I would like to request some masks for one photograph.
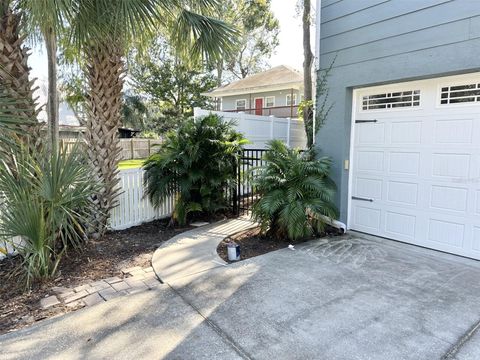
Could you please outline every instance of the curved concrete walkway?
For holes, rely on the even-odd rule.
[[[241,231],[247,230],[256,226],[248,217],[242,217],[231,220],[226,220],[211,224],[179,234],[163,244],[155,252],[152,259],[152,266],[157,276],[162,282],[169,283],[172,281],[218,267],[226,266],[227,265],[218,255],[216,250],[219,243],[229,236]]]

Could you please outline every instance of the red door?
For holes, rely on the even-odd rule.
[[[255,100],[255,115],[263,115],[263,98],[258,98],[256,99]]]

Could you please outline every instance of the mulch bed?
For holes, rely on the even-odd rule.
[[[239,245],[240,245],[241,255],[240,260],[244,260],[271,252],[279,249],[286,248],[290,245],[294,245],[318,238],[327,236],[331,237],[341,235],[341,232],[337,229],[329,226],[323,234],[313,237],[294,241],[286,239],[278,239],[267,235],[261,234],[259,228],[255,228],[238,233],[227,238],[218,245],[217,250],[218,255],[226,262],[231,263],[228,259],[227,250],[227,244],[232,241]]]
[[[74,310],[75,308],[59,306],[44,310],[39,307],[39,300],[51,293],[50,289],[55,286],[71,288],[89,282],[115,276],[123,277],[121,269],[135,266],[146,267],[150,266],[152,255],[155,250],[161,243],[182,232],[191,229],[191,227],[177,228],[168,228],[168,220],[158,220],[121,231],[108,232],[101,240],[88,242],[83,252],[70,252],[62,259],[56,276],[53,280],[37,285],[30,291],[25,290],[23,283],[19,281],[21,259],[17,256],[0,261],[0,335],[31,324],[37,321]]]

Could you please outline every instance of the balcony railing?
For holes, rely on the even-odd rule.
[[[272,115],[276,117],[283,118],[288,118],[286,117],[294,118],[298,118],[298,105],[294,105],[290,106],[282,106],[263,108],[242,109],[228,110],[222,110],[228,112],[237,112],[237,113],[241,112],[252,115],[268,116]]]

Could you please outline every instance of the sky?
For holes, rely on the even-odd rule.
[[[272,10],[280,25],[279,40],[280,43],[269,62],[272,67],[280,65],[288,65],[301,71],[303,59],[301,16],[296,14],[296,8],[297,0],[272,0]],[[46,102],[47,67],[46,52],[43,48],[38,47],[33,49],[29,61],[32,71],[32,77],[41,80],[36,83],[40,86],[40,91],[38,92],[39,100],[42,104]],[[69,118],[65,121],[74,118],[71,112],[61,114],[68,111],[62,106],[60,109],[60,119]],[[313,41],[315,33],[312,28],[311,36]],[[41,117],[46,116],[43,113]]]
[[[270,66],[284,65],[288,65],[299,70],[302,70],[303,57],[302,34],[302,25],[301,16],[296,14],[296,6],[297,0],[272,0],[272,9],[275,16],[279,21],[280,25],[280,30],[279,37],[280,43],[270,61]],[[311,33],[312,37],[315,36],[313,30]]]

